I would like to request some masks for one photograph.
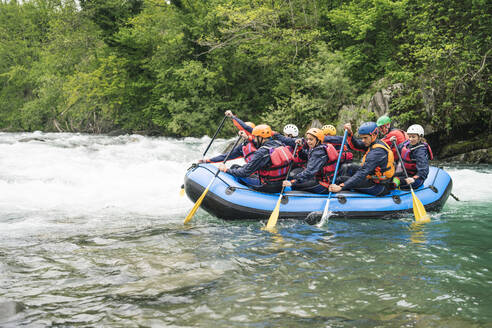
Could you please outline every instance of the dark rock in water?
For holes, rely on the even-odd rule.
[[[481,164],[483,163],[488,164],[492,164],[492,148],[488,148],[486,149],[480,149],[454,156],[441,159],[447,162],[470,164]]]
[[[25,309],[25,306],[21,303],[13,301],[0,301],[0,321],[1,321],[17,314]]]
[[[492,136],[479,136],[471,140],[460,141],[445,145],[439,153],[439,159],[446,161],[473,164],[485,163],[492,164]]]
[[[35,141],[44,142],[47,140],[43,139],[34,137],[30,137],[26,138],[23,138],[18,141],[21,142],[26,142]]]
[[[459,141],[445,145],[440,152],[440,157],[445,158],[467,153],[474,151],[492,147],[492,135],[487,138],[481,137],[477,137],[476,139],[463,141]]]
[[[319,223],[321,221],[322,215],[324,213],[320,212],[312,212],[303,220],[310,225],[314,225]]]

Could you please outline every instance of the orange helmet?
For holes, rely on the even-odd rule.
[[[314,136],[316,138],[321,142],[325,141],[324,140],[325,135],[324,135],[323,131],[317,128],[310,128],[306,133],[306,134],[310,134]]]
[[[252,135],[254,136],[258,136],[264,138],[268,138],[272,136],[272,131],[270,126],[265,124],[261,124],[253,128]]]
[[[245,122],[245,124],[254,129],[256,126],[253,122]]]

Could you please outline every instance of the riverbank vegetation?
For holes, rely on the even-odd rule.
[[[10,1],[2,0],[0,7],[0,130],[5,131],[57,131],[103,133],[114,131],[174,136],[199,136],[213,133],[225,110],[230,109],[245,119],[257,122],[266,121],[276,128],[292,121],[305,128],[314,118],[324,123],[337,123],[341,108],[352,108],[353,117],[375,118],[376,114],[367,110],[368,101],[376,91],[397,84],[402,86],[391,99],[389,114],[403,127],[414,122],[425,122],[430,130],[445,136],[490,132],[492,122],[490,104],[492,41],[491,2],[486,0],[360,0],[356,1],[292,0],[169,0],[38,0]]]

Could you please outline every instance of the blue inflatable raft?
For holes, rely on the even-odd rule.
[[[279,194],[271,194],[259,192],[249,188],[242,180],[221,171],[210,188],[200,207],[215,216],[227,220],[257,220],[268,219],[278,200]],[[330,217],[355,218],[388,218],[397,217],[412,211],[412,196],[410,191],[400,190],[393,190],[389,195],[379,197],[348,191],[332,194],[330,202]],[[279,219],[304,219],[316,216],[320,217],[326,203],[327,195],[315,194],[298,191],[289,191],[284,193],[280,208]],[[428,177],[423,186],[413,191],[428,211],[440,211],[452,191],[452,179],[443,169],[431,166]],[[195,164],[186,172],[184,187],[189,198],[194,202],[198,199],[215,175],[217,168],[211,164]]]

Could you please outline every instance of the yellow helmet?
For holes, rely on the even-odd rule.
[[[314,136],[316,138],[321,142],[325,141],[324,140],[325,135],[324,135],[323,131],[317,128],[310,128],[306,133],[306,134],[310,134]]]
[[[252,135],[255,136],[263,137],[264,138],[268,138],[272,136],[272,131],[270,126],[265,124],[261,124],[253,128]]]
[[[256,126],[253,122],[245,122],[245,124],[254,129]]]
[[[321,128],[324,134],[324,135],[335,136],[337,132],[335,127],[332,125],[325,125]]]

